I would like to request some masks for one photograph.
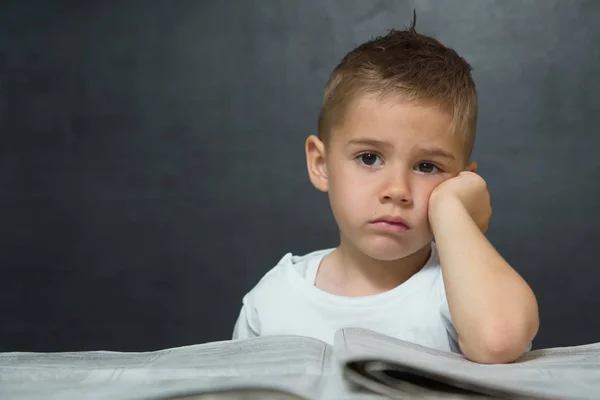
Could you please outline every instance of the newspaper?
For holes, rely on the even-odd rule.
[[[129,353],[105,351],[58,353],[0,353],[0,399],[30,400],[45,399],[180,399],[204,393],[206,400],[221,393],[219,399],[237,395],[233,398],[271,398],[259,391],[271,391],[274,398],[308,399],[317,397],[329,368],[331,346],[313,339],[289,336],[269,338],[265,337],[239,341],[226,341],[174,348],[152,352]]]
[[[503,365],[484,365],[471,362],[458,354],[442,352],[399,340],[366,329],[346,328],[338,331],[333,346],[311,338],[295,336],[265,336],[251,339],[216,342],[149,352],[123,352],[101,351],[58,353],[30,353],[22,352],[0,353],[0,399],[29,400],[47,399],[176,400],[324,399],[373,400],[386,398],[463,399],[486,398],[492,396],[516,398],[563,399],[600,399],[600,343],[581,346],[531,351],[515,363]]]
[[[548,399],[600,399],[600,343],[577,346],[529,351],[514,363],[486,365],[469,361],[462,355],[439,351],[399,340],[365,329],[338,330],[334,343],[337,359],[344,367],[343,373],[347,379],[389,396],[413,395],[422,397],[444,392],[445,397],[463,398],[490,397]],[[417,386],[409,381],[418,381]]]

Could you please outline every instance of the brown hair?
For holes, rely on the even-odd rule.
[[[370,94],[387,96],[392,95],[410,101],[441,107],[453,115],[454,132],[464,134],[467,160],[471,156],[474,141],[477,119],[477,95],[475,85],[471,75],[471,66],[452,49],[445,46],[435,39],[415,32],[416,14],[410,26],[404,30],[391,30],[387,35],[375,38],[360,45],[345,55],[333,71],[326,85],[318,125],[319,138],[327,143],[332,129],[341,122],[350,102],[360,95]]]

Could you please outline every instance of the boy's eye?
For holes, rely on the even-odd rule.
[[[439,172],[439,168],[435,165],[432,163],[426,162],[422,162],[417,164],[417,170],[419,170],[419,172],[427,173],[427,174],[435,172]]]
[[[358,157],[362,164],[366,165],[367,166],[372,166],[381,165],[376,163],[379,161],[377,160],[381,161],[379,156],[373,153],[364,153],[358,156]]]

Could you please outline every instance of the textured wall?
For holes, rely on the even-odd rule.
[[[540,302],[541,330],[534,347],[580,344],[600,340],[597,244],[600,237],[598,136],[600,87],[600,26],[600,3],[591,1],[357,1],[209,1],[46,2],[14,1],[0,5],[0,317],[0,350],[152,349],[229,338],[243,295],[287,252],[302,253],[336,245],[337,234],[326,196],[316,191],[307,180],[303,149],[304,138],[314,132],[324,81],[342,55],[360,42],[411,22],[413,7],[418,13],[417,29],[454,47],[472,63],[480,95],[481,115],[475,157],[492,193],[494,215],[488,237],[534,288]]]

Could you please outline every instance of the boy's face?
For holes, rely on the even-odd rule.
[[[345,119],[331,134],[327,147],[315,136],[311,136],[306,143],[308,169],[311,180],[318,189],[328,192],[333,213],[341,233],[341,240],[374,259],[390,261],[406,257],[427,246],[433,238],[428,219],[428,206],[430,194],[439,184],[466,169],[475,170],[474,164],[466,166],[464,140],[461,135],[452,133],[451,115],[438,109],[390,99],[363,97],[353,103],[347,111]]]

